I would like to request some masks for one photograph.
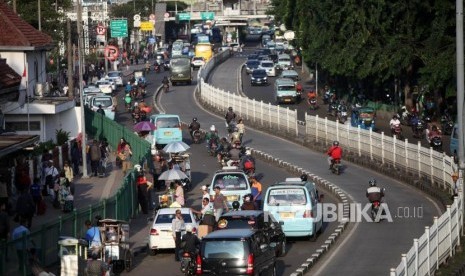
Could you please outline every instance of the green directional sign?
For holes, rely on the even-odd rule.
[[[201,15],[201,19],[204,20],[214,20],[214,12],[201,12],[200,15]]]
[[[128,37],[128,26],[127,19],[120,19],[116,20],[111,20],[110,24],[111,36],[113,38]]]
[[[190,21],[191,17],[190,13],[178,13],[176,16],[178,21]]]

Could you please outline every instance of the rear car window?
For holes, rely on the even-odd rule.
[[[278,87],[278,90],[295,90],[295,86],[286,85],[282,85]]]
[[[118,72],[109,72],[108,75],[110,77],[119,77],[120,75],[120,73]]]
[[[261,66],[265,68],[269,68],[273,67],[273,63],[271,63],[265,62],[267,63],[262,63]]]
[[[95,106],[103,105],[101,106],[103,107],[108,107],[112,106],[112,100],[109,98],[95,98],[93,104]]]
[[[268,205],[273,206],[278,206],[276,205],[282,206],[303,205],[307,204],[307,199],[306,194],[304,189],[300,188],[287,188],[285,189],[274,189],[270,190],[268,198]]]
[[[190,63],[188,59],[172,59],[171,61],[171,65],[174,66],[190,66]]]
[[[172,221],[175,217],[175,214],[161,214],[159,215],[158,215],[155,223],[159,224],[168,223],[172,223]],[[192,223],[192,220],[190,214],[182,214],[184,222],[187,223]]]
[[[245,177],[243,174],[238,173],[234,174],[232,173],[230,174],[220,174],[215,176],[213,184],[213,187],[219,186],[222,190],[226,191],[231,190],[246,190],[249,188]]]
[[[210,241],[206,241],[204,244],[203,251],[202,251],[205,258],[212,259],[224,258],[233,259],[244,259],[248,254],[247,245],[247,241],[235,240],[221,240],[219,241],[214,240]]]
[[[256,229],[258,226],[255,217],[235,217],[227,216],[225,217],[221,217],[218,222],[218,228],[221,229]]]
[[[167,117],[165,118],[161,118],[157,119],[156,124],[157,128],[178,128],[180,124],[178,118],[174,117]]]

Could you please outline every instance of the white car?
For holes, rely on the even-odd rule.
[[[101,90],[98,86],[91,84],[92,85],[88,85],[83,88],[83,95],[84,105],[88,105],[91,97],[97,95],[103,95],[102,91]]]
[[[175,217],[175,211],[180,209],[185,223],[185,225],[191,225],[193,228],[193,233],[196,233],[198,228],[198,224],[194,215],[190,208],[161,208],[157,213],[153,221],[152,228],[151,226],[148,246],[149,254],[155,255],[159,249],[175,249],[175,243],[173,238],[172,227],[172,221]],[[185,231],[181,231],[181,235],[185,235]]]
[[[107,73],[106,79],[113,81],[117,86],[123,86],[122,72],[120,71],[111,71]]]
[[[267,76],[271,77],[275,77],[276,76],[276,72],[274,62],[269,60],[262,60],[258,68],[259,69],[263,69],[267,72]]]
[[[89,101],[90,109],[91,107],[92,111],[98,111],[100,104],[105,113],[105,116],[112,120],[114,120],[115,116],[115,104],[112,97],[107,95],[98,95],[91,97]]]
[[[102,92],[103,93],[107,94],[111,94],[113,90],[112,83],[109,81],[104,79],[100,79],[102,80],[97,81],[96,85],[99,87]]]
[[[195,70],[195,68],[199,68],[203,66],[205,63],[205,59],[202,57],[193,57],[191,64],[191,65]]]

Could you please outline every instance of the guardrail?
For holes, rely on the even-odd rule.
[[[458,170],[452,158],[429,148],[422,147],[420,143],[416,144],[409,143],[407,139],[403,141],[368,130],[352,127],[348,124],[342,124],[323,118],[306,114],[304,139],[312,141],[322,141],[328,144],[337,139],[345,149],[355,152],[360,156],[366,156],[373,160],[377,160],[384,164],[402,168],[410,172],[418,175],[418,179],[426,178],[433,184],[437,184],[443,189],[451,193],[457,189],[451,176]],[[425,233],[418,239],[414,239],[414,244],[407,254],[402,254],[402,262],[390,271],[390,276],[403,275],[427,275],[434,272],[448,257],[453,255],[456,246],[460,244],[460,234],[463,222],[463,199],[455,196],[453,204],[447,207],[447,211],[438,218],[434,217],[434,225],[425,227]],[[214,87],[205,82],[212,69],[231,55],[228,50],[217,55],[204,66],[199,73],[199,89],[201,99],[217,109],[226,111],[229,106],[233,107],[237,114],[272,130],[281,129],[299,136],[297,112],[277,106],[271,107],[267,104],[233,94]]]

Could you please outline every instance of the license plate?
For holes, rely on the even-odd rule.
[[[238,196],[234,195],[235,196],[229,196],[225,197],[227,198],[227,201],[234,201],[238,200]]]
[[[281,218],[284,219],[294,218],[295,214],[292,212],[281,212],[279,213]]]
[[[291,102],[291,99],[286,99],[283,101],[287,102]]]
[[[169,132],[164,132],[164,135],[167,136],[171,136],[172,134],[172,132],[171,132],[167,131]]]

